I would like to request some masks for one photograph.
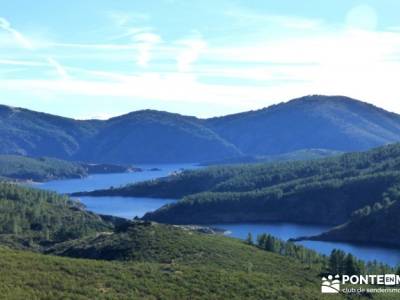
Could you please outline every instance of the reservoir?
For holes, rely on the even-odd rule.
[[[89,191],[97,189],[104,189],[112,186],[117,187],[123,185],[167,176],[173,172],[178,172],[185,169],[194,169],[198,166],[187,164],[175,164],[173,165],[147,165],[139,166],[144,171],[129,173],[101,174],[91,175],[85,178],[79,179],[57,180],[44,183],[35,183],[34,186],[42,189],[55,191],[61,193],[69,193],[81,191]],[[133,197],[79,197],[79,201],[86,205],[87,209],[96,213],[112,215],[130,219],[136,216],[141,217],[147,212],[153,211],[167,204],[177,201],[173,199],[157,199]],[[283,240],[304,236],[316,235],[328,229],[326,226],[298,224],[290,223],[237,223],[235,224],[211,224],[211,226],[225,230],[225,235],[236,238],[245,239],[250,231],[255,239],[259,234],[268,233]],[[297,243],[324,254],[329,255],[332,250],[336,248],[351,253],[360,259],[367,261],[375,260],[386,263],[392,266],[397,266],[400,262],[400,249],[382,247],[371,245],[359,245],[347,243],[318,241],[302,241]]]

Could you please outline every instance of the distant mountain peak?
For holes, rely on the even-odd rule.
[[[247,155],[272,155],[295,151],[300,149],[321,148],[343,151],[351,151],[364,150],[381,145],[400,141],[400,116],[389,112],[368,103],[344,96],[309,95],[273,105],[263,109],[230,115],[222,117],[207,119],[208,125],[221,136],[233,144]]]
[[[293,99],[286,102],[284,102],[271,106],[273,107],[297,105],[329,105],[333,104],[356,105],[365,105],[373,107],[376,107],[366,102],[349,97],[345,96],[337,95],[321,95],[315,94],[313,95],[309,95]],[[268,109],[269,107],[265,108]]]
[[[170,112],[166,111],[151,109],[142,109],[144,110],[140,110],[134,111],[121,115],[108,119],[109,120],[122,119],[126,119],[140,117],[169,117],[178,118],[193,119],[197,119],[196,117],[192,116],[188,116],[177,113]]]
[[[293,99],[287,102],[281,103],[274,106],[285,105],[289,105],[298,104],[302,105],[306,104],[319,105],[346,105],[362,107],[366,109],[369,109],[392,114],[396,114],[385,110],[373,104],[360,100],[346,96],[338,95],[320,95],[316,94],[314,95],[309,95]]]

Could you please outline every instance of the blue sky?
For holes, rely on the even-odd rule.
[[[397,87],[400,76],[400,0],[359,1],[283,0],[277,1],[257,0],[155,0],[143,1],[121,0],[51,0],[34,1],[26,0],[5,0],[0,2],[0,103],[77,118],[106,118],[131,111],[149,108],[205,117],[221,115],[259,108],[308,94],[348,95],[400,113],[400,91]]]

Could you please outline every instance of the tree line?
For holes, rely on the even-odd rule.
[[[396,267],[392,267],[388,265],[375,260],[366,262],[355,257],[351,254],[338,249],[333,249],[328,256],[289,241],[284,241],[269,234],[264,233],[260,235],[258,235],[255,241],[251,233],[250,232],[245,240],[245,243],[258,247],[260,249],[296,259],[309,266],[318,266],[322,274],[345,275],[383,274],[391,274],[395,273],[400,275],[400,265]]]

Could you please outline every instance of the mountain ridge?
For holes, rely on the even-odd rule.
[[[232,118],[241,115],[246,114],[255,113],[272,109],[279,106],[301,102],[308,101],[314,101],[317,97],[322,102],[328,102],[335,98],[340,98],[341,101],[352,101],[357,102],[366,106],[367,107],[373,108],[392,115],[400,117],[400,114],[395,112],[389,111],[376,105],[361,100],[346,96],[342,95],[331,95],[313,94],[303,96],[291,99],[287,101],[283,101],[263,107],[262,108],[224,115],[205,118],[197,117],[193,115],[185,115],[180,113],[167,111],[156,109],[146,108],[128,112],[120,115],[110,117],[106,119],[94,118],[83,119],[64,116],[30,109],[18,106],[14,106],[0,103],[0,113],[6,109],[14,111],[17,110],[28,111],[50,116],[54,116],[65,119],[84,122],[89,121],[95,121],[102,122],[107,121],[118,118],[127,116],[132,114],[153,113],[167,113],[188,118],[200,120],[212,120],[224,118]]]
[[[329,96],[313,95],[294,99],[288,102],[278,104],[259,110],[236,114],[220,118],[213,118],[208,120],[210,127],[235,145],[243,152],[250,155],[271,155],[294,151],[300,149],[317,148],[330,149],[342,151],[350,151],[365,150],[377,146],[398,141],[400,115],[386,111],[371,104],[343,96]]]
[[[11,154],[56,157],[62,159],[104,163],[195,163],[222,160],[245,156],[257,156],[283,154],[299,150],[320,148],[346,152],[363,150],[400,141],[400,115],[361,101],[342,96],[330,96],[312,95],[298,98],[261,109],[207,119],[150,109],[136,111],[104,120],[79,120],[18,108],[0,105],[0,154]]]

